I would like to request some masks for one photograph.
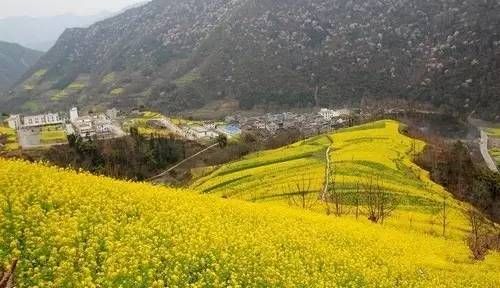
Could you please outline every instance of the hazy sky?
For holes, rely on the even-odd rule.
[[[69,13],[81,15],[89,15],[98,13],[105,10],[112,12],[115,12],[135,3],[142,2],[146,2],[143,0],[0,0],[0,18],[15,16],[33,16],[37,17],[42,16],[51,16]]]

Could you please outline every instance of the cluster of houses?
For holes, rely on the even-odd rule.
[[[272,135],[276,134],[279,130],[297,129],[305,135],[310,135],[327,132],[333,129],[344,126],[348,121],[352,115],[352,111],[347,109],[334,110],[323,108],[318,112],[306,113],[297,113],[287,112],[276,114],[267,114],[253,117],[233,116],[226,117],[226,122],[238,124],[243,132],[263,132]]]
[[[69,112],[69,118],[65,115],[58,113],[50,113],[26,116],[18,115],[12,115],[6,120],[10,128],[17,130],[26,130],[36,128],[43,128],[43,127],[60,125],[66,129],[67,134],[74,134],[83,137],[89,137],[106,138],[113,137],[119,129],[113,123],[114,116],[116,119],[117,109],[110,109],[104,114],[96,114],[80,116],[76,107],[74,107]]]
[[[92,114],[88,115],[80,116],[76,107],[75,107],[70,110],[70,123],[75,135],[86,138],[90,137],[95,138],[101,139],[110,138],[114,137],[117,131],[122,130],[114,125],[113,121],[116,117],[117,113],[115,109],[108,110],[105,114]]]

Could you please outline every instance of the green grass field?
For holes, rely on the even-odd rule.
[[[148,124],[148,121],[153,120],[160,120],[164,118],[162,114],[155,112],[145,111],[147,112],[141,112],[140,114],[131,116],[126,119],[122,125],[123,129],[127,132],[133,127],[137,128],[140,134],[146,136],[153,134],[157,135],[170,136],[171,134],[170,130],[160,128],[152,127]]]
[[[342,192],[342,201],[348,217],[353,215],[354,200],[359,192],[371,182],[381,186],[397,200],[399,206],[387,224],[432,233],[439,233],[438,220],[441,206],[445,198],[448,205],[453,207],[450,211],[450,225],[452,229],[449,236],[461,237],[465,222],[462,212],[462,204],[455,200],[440,186],[430,180],[428,173],[412,162],[414,156],[423,150],[425,143],[400,134],[399,123],[392,121],[380,121],[360,126],[344,129],[330,135],[323,135],[293,144],[276,150],[260,152],[247,156],[243,160],[221,166],[209,175],[195,180],[191,187],[203,193],[215,194],[225,198],[232,198],[260,202],[271,202],[289,206],[299,188],[306,187],[309,192],[309,201],[314,202],[310,207],[318,212],[324,212],[324,203],[318,199],[325,182],[326,162],[326,149],[331,146],[330,158],[335,180],[336,189]]]
[[[46,127],[41,130],[40,135],[40,143],[43,144],[51,144],[66,143],[67,141],[67,137],[65,132],[63,128],[61,127]]]

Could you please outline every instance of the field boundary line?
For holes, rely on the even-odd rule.
[[[326,148],[325,157],[326,161],[325,168],[325,182],[321,196],[321,198],[324,202],[326,199],[326,195],[328,191],[329,186],[330,170],[330,153],[332,146],[334,142],[330,135],[327,135],[327,137],[330,142],[330,143],[327,149]]]

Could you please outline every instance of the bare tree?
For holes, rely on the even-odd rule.
[[[446,237],[446,233],[447,227],[449,224],[449,211],[447,201],[447,197],[446,194],[443,198],[440,214],[439,215],[441,220],[442,228],[442,236],[445,237]]]
[[[372,176],[365,185],[365,201],[368,215],[368,219],[374,223],[378,223],[383,224],[385,219],[388,218],[397,207],[398,204],[396,198],[390,193],[384,190],[383,183],[381,184],[379,180],[374,182]]]
[[[470,250],[472,254],[472,258],[476,260],[484,260],[484,259],[488,252],[488,234],[487,227],[488,223],[484,216],[474,208],[470,207],[465,213],[467,217],[469,223],[470,231],[467,237],[467,243]]]
[[[356,184],[356,189],[354,197],[355,211],[355,215],[357,221],[359,217],[360,207],[361,190],[359,181],[357,181]]]
[[[288,195],[288,202],[290,206],[296,206],[300,207],[304,209],[312,209],[317,202],[317,197],[311,197],[309,194],[316,191],[311,190],[312,182],[311,178],[307,179],[303,177],[301,181],[294,184],[296,185],[290,184],[284,189],[284,195]]]

